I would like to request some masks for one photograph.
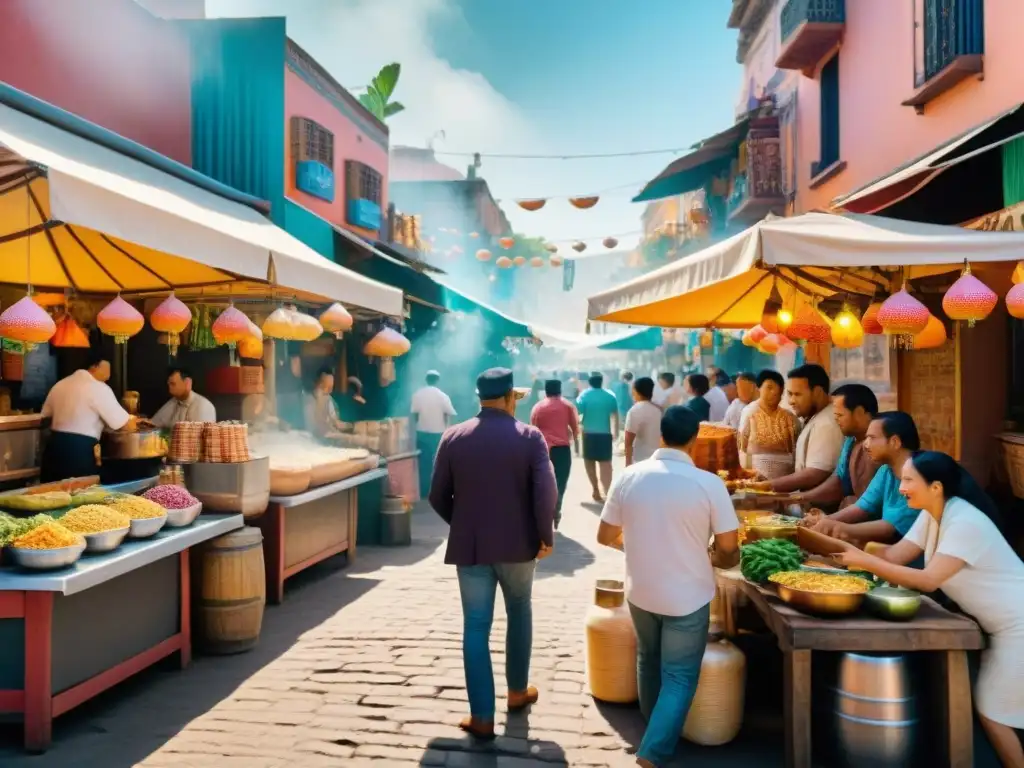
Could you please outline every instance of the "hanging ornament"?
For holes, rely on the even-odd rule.
[[[1008,312],[1012,317],[1020,319],[1024,317],[1024,282],[1014,284],[1005,297],[1005,301]]]
[[[877,319],[887,335],[890,336],[896,346],[911,346],[915,335],[926,327],[930,313],[922,303],[909,294],[905,283],[900,291],[887,298],[878,312]]]
[[[543,247],[550,253],[556,253],[558,250],[558,246],[552,243],[548,243]]]
[[[562,266],[565,260],[560,256],[555,254],[550,257],[549,262],[551,266],[555,267]]]
[[[477,260],[481,262],[486,262],[491,260],[492,256],[490,251],[486,249],[478,249],[475,255]]]
[[[66,313],[56,326],[56,332],[50,341],[53,347],[64,348],[90,348],[90,342],[88,336],[70,314]]]
[[[778,334],[766,334],[763,339],[759,342],[758,347],[763,354],[770,355],[774,355],[778,353],[783,344],[782,340]]]
[[[584,197],[568,198],[571,205],[578,209],[588,209],[593,207],[599,202],[599,196],[588,196]]]
[[[833,322],[831,332],[831,340],[834,346],[843,349],[850,349],[860,347],[863,342],[864,334],[861,324],[856,315],[845,305],[842,310],[837,314]]]
[[[128,339],[141,331],[145,321],[143,315],[119,296],[105,306],[97,315],[97,325],[103,333],[114,337],[115,344],[124,344]]]
[[[788,331],[794,320],[794,313],[787,309],[783,308],[778,311],[776,318],[776,324],[778,331],[784,333]]]
[[[150,315],[150,326],[159,333],[166,334],[168,350],[171,355],[176,355],[180,342],[180,335],[192,320],[191,312],[185,304],[175,297],[173,293],[158,305]]]
[[[829,341],[831,337],[831,329],[816,307],[811,304],[804,304],[797,311],[794,318],[787,331],[789,338],[797,340],[803,340],[813,343],[824,343]]]
[[[871,335],[883,335],[884,329],[878,321],[878,314],[882,306],[883,301],[873,301],[866,310],[861,320],[862,327],[865,333]]]
[[[513,266],[513,260],[507,256],[502,255],[495,262],[496,266],[502,269],[507,269]]]
[[[250,321],[248,317],[234,306],[230,304],[217,318],[211,327],[211,331],[215,340],[219,344],[225,344],[232,348],[250,333],[249,329]]]
[[[274,339],[289,341],[296,339],[296,329],[292,314],[283,308],[278,308],[271,313],[263,323],[261,329],[264,337]]]
[[[57,327],[50,315],[29,296],[25,296],[0,314],[0,337],[14,341],[23,342],[28,350],[34,345],[47,342],[55,335]]]
[[[546,264],[543,258],[539,256],[535,256],[530,259],[530,266],[537,268],[542,267]]]
[[[412,345],[407,338],[399,332],[385,326],[364,346],[363,353],[369,357],[378,357],[378,370],[379,382],[382,387],[386,387],[395,380],[395,368],[393,358],[406,354]]]
[[[741,339],[742,344],[747,347],[756,348],[757,344],[752,338],[750,331],[745,331]]]
[[[1012,283],[1015,285],[1024,282],[1024,261],[1017,263],[1011,277]]]
[[[473,239],[475,239],[479,237],[479,233],[475,232],[470,232],[468,236]]]
[[[927,324],[923,330],[913,336],[912,347],[915,350],[920,350],[936,348],[943,346],[947,340],[947,336],[944,323],[938,318],[930,314]]]
[[[237,346],[237,350],[239,357],[247,359],[261,359],[263,356],[263,342],[250,335],[242,339]]]
[[[960,277],[946,292],[942,301],[942,309],[950,319],[966,321],[969,327],[973,327],[977,321],[984,320],[994,309],[998,301],[997,295],[987,286],[972,274],[970,265],[966,264]]]
[[[605,247],[609,249],[613,249],[617,246],[619,241],[614,237],[608,237],[605,238],[602,242]]]
[[[335,335],[336,338],[341,338],[343,333],[351,329],[354,321],[350,313],[339,303],[335,302],[322,312],[319,318],[320,323],[324,330]]]
[[[544,207],[547,201],[546,199],[533,199],[531,200],[522,200],[516,201],[521,208],[528,211],[537,211]]]
[[[757,345],[768,335],[764,328],[759,324],[754,326],[746,333],[745,338],[749,337],[752,345]]]
[[[714,342],[714,334],[712,330],[708,329],[702,332],[699,338],[699,345],[701,349],[712,349]]]
[[[782,297],[778,290],[777,285],[773,284],[769,298],[765,301],[762,312],[761,325],[768,333],[777,333],[787,329],[779,328],[778,316],[782,308]],[[792,323],[792,318],[790,315],[790,323]]]
[[[303,313],[293,310],[295,316],[293,316],[296,329],[296,340],[303,342],[310,342],[316,340],[324,333],[324,329],[316,319]]]
[[[499,239],[499,243],[501,247],[507,250],[512,248],[515,243],[514,238],[506,236]]]
[[[525,256],[519,255],[513,258],[513,262],[515,266],[523,266],[526,262]]]
[[[586,243],[580,241],[576,241],[572,246],[573,250],[581,254],[587,248]]]

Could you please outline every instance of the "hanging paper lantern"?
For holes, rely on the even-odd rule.
[[[32,295],[33,301],[40,306],[46,308],[64,306],[67,302],[67,297],[62,293],[37,293]]]
[[[556,253],[558,250],[558,245],[551,243],[547,243],[544,248],[550,253]]]
[[[866,334],[875,335],[880,335],[884,333],[884,329],[878,321],[878,314],[882,306],[882,301],[874,301],[867,308],[861,320],[861,324],[863,329]]]
[[[503,255],[496,260],[496,266],[502,269],[507,269],[513,266],[513,260],[507,256]]]
[[[398,357],[408,352],[411,347],[411,343],[404,335],[386,326],[367,342],[363,349],[363,353],[369,357],[388,358]]]
[[[1017,283],[1010,289],[1005,298],[1005,301],[1008,312],[1012,317],[1020,319],[1024,317],[1024,282]]]
[[[490,251],[486,249],[478,249],[475,255],[477,260],[481,262],[486,262],[491,260],[492,256]]]
[[[758,347],[763,354],[772,355],[777,354],[782,345],[782,341],[778,334],[766,334],[763,339],[759,342]]]
[[[945,344],[947,340],[947,336],[945,327],[942,321],[933,315],[929,315],[928,321],[924,329],[913,336],[913,340],[911,345],[913,349],[918,350],[937,348]]]
[[[747,333],[745,337],[749,337],[752,345],[758,345],[768,334],[762,326],[758,324],[752,327]]]
[[[56,332],[50,341],[52,346],[62,348],[90,348],[90,342],[88,336],[73,318],[70,314],[65,314],[56,327]]]
[[[97,316],[97,325],[102,332],[113,337],[116,344],[123,344],[131,337],[140,332],[145,322],[144,316],[122,298],[118,296],[99,312]]]
[[[539,256],[535,256],[530,259],[530,266],[537,268],[542,267],[546,264],[543,258]]]
[[[554,267],[563,266],[564,260],[560,255],[555,254],[550,257],[549,264]]]
[[[784,329],[780,329],[778,323],[778,315],[782,308],[782,299],[777,286],[773,284],[771,293],[769,297],[765,302],[762,312],[761,325],[768,333],[778,333]],[[790,317],[790,324],[792,321],[792,317]]]
[[[248,317],[232,304],[222,312],[214,322],[211,328],[212,335],[218,344],[225,344],[229,346],[234,346],[248,335],[250,322]]]
[[[576,241],[578,242],[573,243],[572,247],[576,252],[581,253],[587,248],[586,243],[580,241]]]
[[[997,295],[987,286],[972,274],[968,263],[960,277],[946,292],[942,301],[942,309],[950,319],[966,321],[969,327],[973,327],[977,321],[985,319],[994,309],[998,301]]]
[[[159,333],[166,334],[168,348],[171,355],[176,355],[180,342],[180,335],[192,320],[191,312],[185,304],[175,297],[173,293],[154,309],[150,316],[150,326]]]
[[[506,236],[499,239],[499,243],[501,247],[507,250],[513,247],[515,243],[514,238]]]
[[[714,342],[714,334],[712,330],[708,329],[701,333],[699,340],[699,346],[703,349],[712,349]]]
[[[261,359],[263,356],[263,342],[252,336],[246,336],[237,344],[237,350],[239,357],[247,359]]]
[[[526,262],[526,257],[521,255],[517,255],[513,260],[514,266],[523,266]]]
[[[14,341],[22,342],[29,348],[36,344],[46,343],[56,334],[56,325],[50,315],[29,296],[25,296],[0,314],[0,337]]]
[[[263,334],[266,338],[278,339],[286,341],[296,340],[296,336],[297,330],[293,316],[289,311],[283,308],[278,308],[271,313],[264,322],[261,329]]]
[[[534,199],[532,200],[522,200],[516,201],[521,208],[528,211],[537,211],[544,207],[547,201],[546,199]]]
[[[593,207],[599,202],[599,196],[588,196],[584,197],[568,198],[571,205],[578,209],[588,209]]]
[[[350,313],[339,303],[335,302],[322,312],[319,318],[320,323],[324,330],[335,335],[337,338],[341,338],[342,334],[352,328],[354,322]]]
[[[831,339],[834,346],[843,349],[850,349],[860,347],[863,342],[864,334],[861,324],[856,316],[848,307],[844,307],[836,316],[831,328]]]
[[[605,247],[609,249],[615,248],[618,244],[619,241],[614,237],[606,237],[602,242]]]
[[[1012,283],[1015,285],[1024,282],[1024,261],[1017,263],[1011,277]]]
[[[792,322],[787,330],[788,336],[793,339],[807,341],[811,343],[824,343],[829,341],[831,337],[831,329],[816,307],[810,304],[804,304],[798,309]]]
[[[750,331],[748,331],[743,333],[741,340],[743,345],[749,347],[756,348],[757,346],[756,342],[752,339]]]
[[[776,326],[779,333],[787,333],[794,320],[794,313],[787,309],[783,308],[778,311],[776,318]]]
[[[310,342],[316,340],[323,334],[324,330],[320,323],[314,318],[303,313],[294,310],[293,320],[296,328],[296,340],[303,342]]]
[[[470,232],[468,235],[469,237],[475,239],[479,237],[479,233],[475,232]]]
[[[913,336],[926,328],[930,313],[924,305],[908,293],[905,285],[901,290],[886,299],[879,311],[877,317],[878,322],[892,339],[897,346],[912,346]]]

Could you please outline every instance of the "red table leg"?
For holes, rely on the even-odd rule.
[[[185,549],[179,554],[180,588],[180,630],[181,648],[179,654],[180,666],[183,670],[190,665],[192,657],[191,622],[191,577],[189,555],[190,549]]]
[[[25,653],[24,738],[26,751],[41,752],[46,750],[51,742],[52,730],[52,689],[51,672],[53,592],[25,592]]]

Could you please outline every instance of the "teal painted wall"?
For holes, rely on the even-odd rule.
[[[285,199],[283,203],[284,214],[283,222],[278,222],[287,232],[303,242],[311,248],[332,261],[338,262],[335,251],[335,233],[333,227],[320,217]]]
[[[286,26],[283,18],[210,20],[182,23],[190,34],[192,74],[192,163],[197,170],[225,184],[269,202],[274,223],[286,227],[286,212],[284,192],[285,123],[284,88],[286,43]]]

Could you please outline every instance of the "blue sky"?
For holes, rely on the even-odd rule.
[[[408,107],[391,121],[392,142],[423,146],[441,130],[445,138],[434,138],[437,152],[559,154],[618,152],[688,146],[731,125],[742,71],[735,61],[735,31],[725,28],[730,4],[724,0],[635,0],[631,4],[609,0],[206,0],[209,16],[287,16],[289,34],[347,87],[366,83],[381,65],[397,59],[404,67],[396,97]],[[658,173],[674,156],[667,155],[591,160],[515,160],[484,158],[481,171],[498,199],[584,194],[629,185],[608,194],[590,211],[575,211],[565,200],[553,200],[536,214],[522,211],[510,202],[504,205],[517,230],[559,241],[588,238],[592,251],[604,235],[622,235],[623,246],[635,244],[642,205],[628,203],[639,183]],[[470,158],[445,155],[441,160],[463,171]]]

